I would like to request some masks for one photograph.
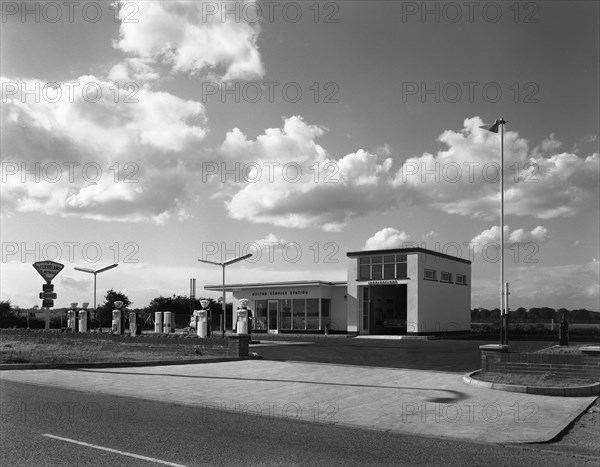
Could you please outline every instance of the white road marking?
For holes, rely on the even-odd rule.
[[[160,464],[176,467],[187,467],[183,465],[149,457],[127,452],[121,451],[114,449],[96,445],[72,439],[61,437],[50,434],[43,434],[43,436],[64,441],[109,452],[122,455],[144,460]]]

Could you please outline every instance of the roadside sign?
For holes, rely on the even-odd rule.
[[[43,284],[42,288],[43,292],[53,292],[54,290],[54,285],[50,283],[46,283],[48,284]]]
[[[57,298],[57,294],[52,292],[42,292],[39,294],[39,298],[45,300],[52,300]]]
[[[64,268],[64,265],[53,261],[42,261],[34,263],[33,262],[33,266],[44,279],[49,283],[50,283],[55,276]]]
[[[42,307],[47,308],[52,308],[54,305],[54,301],[51,299],[44,299],[42,302]]]

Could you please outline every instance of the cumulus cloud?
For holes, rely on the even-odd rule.
[[[120,8],[119,15],[121,21],[118,40],[114,41],[114,46],[132,57],[143,59],[148,67],[155,65],[166,65],[174,72],[205,75],[210,75],[216,79],[228,80],[261,78],[265,73],[257,42],[261,29],[259,19],[249,2],[229,1],[216,2],[208,1],[187,1],[145,2],[136,3],[135,22],[131,20],[131,8]]]
[[[410,235],[403,231],[401,232],[394,228],[386,227],[376,233],[366,241],[363,247],[364,250],[371,250],[388,249],[401,248],[405,242],[406,242],[410,239]]]
[[[521,228],[511,231],[509,226],[504,226],[504,243],[506,247],[516,243],[522,244],[530,242],[538,243],[545,243],[549,238],[549,234],[548,229],[542,226],[538,226],[528,232]],[[475,253],[481,253],[486,246],[492,244],[499,245],[501,240],[500,226],[493,226],[489,229],[485,230],[476,236],[471,240],[471,244]]]
[[[186,166],[195,164],[194,147],[206,137],[204,106],[200,103],[179,98],[168,93],[152,91],[146,88],[128,89],[115,88],[114,83],[89,75],[61,84],[51,84],[31,79],[2,78],[2,116],[3,212],[39,212],[104,220],[129,221],[152,220],[159,223],[171,218],[186,217]],[[23,98],[21,91],[25,89],[46,89],[46,95],[40,90],[41,99]]]
[[[393,183],[405,201],[414,204],[431,206],[449,213],[491,220],[499,214],[499,136],[479,128],[483,123],[479,117],[465,119],[463,129],[459,131],[449,130],[443,132],[437,140],[447,147],[435,154],[425,153],[420,156],[408,158],[396,173]],[[555,153],[561,144],[552,135],[531,151],[527,141],[511,130],[505,132],[505,213],[546,219],[574,216],[588,206],[598,205],[598,173],[600,165],[600,158],[597,153],[584,157],[563,152]]]
[[[284,119],[283,128],[268,128],[253,141],[238,128],[231,129],[221,146],[221,154],[229,161],[236,161],[247,168],[246,179],[225,186],[214,196],[226,196],[228,213],[234,218],[294,228],[317,226],[327,231],[341,231],[350,219],[375,211],[385,211],[404,204],[431,207],[451,214],[491,220],[499,215],[499,136],[480,129],[482,122],[479,117],[466,119],[462,131],[446,130],[437,138],[446,149],[409,158],[397,169],[393,169],[392,164],[391,148],[386,145],[379,146],[374,153],[361,149],[341,157],[331,156],[316,140],[326,132],[324,128],[306,123],[300,115]],[[598,193],[597,173],[600,166],[598,153],[583,158],[574,154],[554,152],[562,145],[553,134],[533,149],[516,131],[506,131],[505,136],[505,213],[544,219],[573,216],[591,206],[597,205]]]
[[[389,179],[392,162],[391,158],[383,160],[376,155],[363,150],[349,154],[338,160],[331,158],[322,146],[314,141],[326,131],[318,126],[307,124],[299,115],[286,118],[282,128],[269,128],[254,140],[250,140],[237,128],[228,133],[221,147],[222,154],[229,160],[234,159],[247,167],[246,180],[226,204],[230,216],[236,219],[265,223],[292,228],[318,227],[326,231],[340,231],[349,220],[355,216],[388,206],[392,191]]]

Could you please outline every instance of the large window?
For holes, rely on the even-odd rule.
[[[286,299],[284,300],[280,300],[281,319],[280,324],[280,329],[285,330],[290,330],[292,322],[291,315],[292,304],[292,300]]]
[[[364,257],[359,257],[359,275],[358,280],[402,279],[407,278],[407,258],[406,254],[397,254],[393,255],[379,255]]]
[[[306,330],[319,330],[319,299],[306,299]]]
[[[304,330],[306,327],[306,299],[292,299],[292,329],[297,330]]]
[[[256,300],[255,303],[254,318],[253,323],[254,329],[263,330],[267,329],[267,300]]]

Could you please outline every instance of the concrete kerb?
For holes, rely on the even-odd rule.
[[[463,376],[463,382],[477,387],[486,388],[504,391],[530,394],[550,396],[569,397],[588,397],[596,395],[600,395],[600,383],[596,383],[589,385],[581,386],[559,387],[558,386],[550,387],[515,385],[499,383],[495,383],[478,380],[474,377],[481,373],[480,369]]]
[[[119,368],[136,367],[193,364],[218,363],[235,361],[261,359],[256,355],[251,355],[247,357],[230,357],[214,358],[196,359],[174,360],[129,361],[127,362],[94,362],[72,363],[62,363],[58,364],[50,363],[33,363],[11,364],[0,364],[0,371],[11,370],[53,369],[103,368]]]

